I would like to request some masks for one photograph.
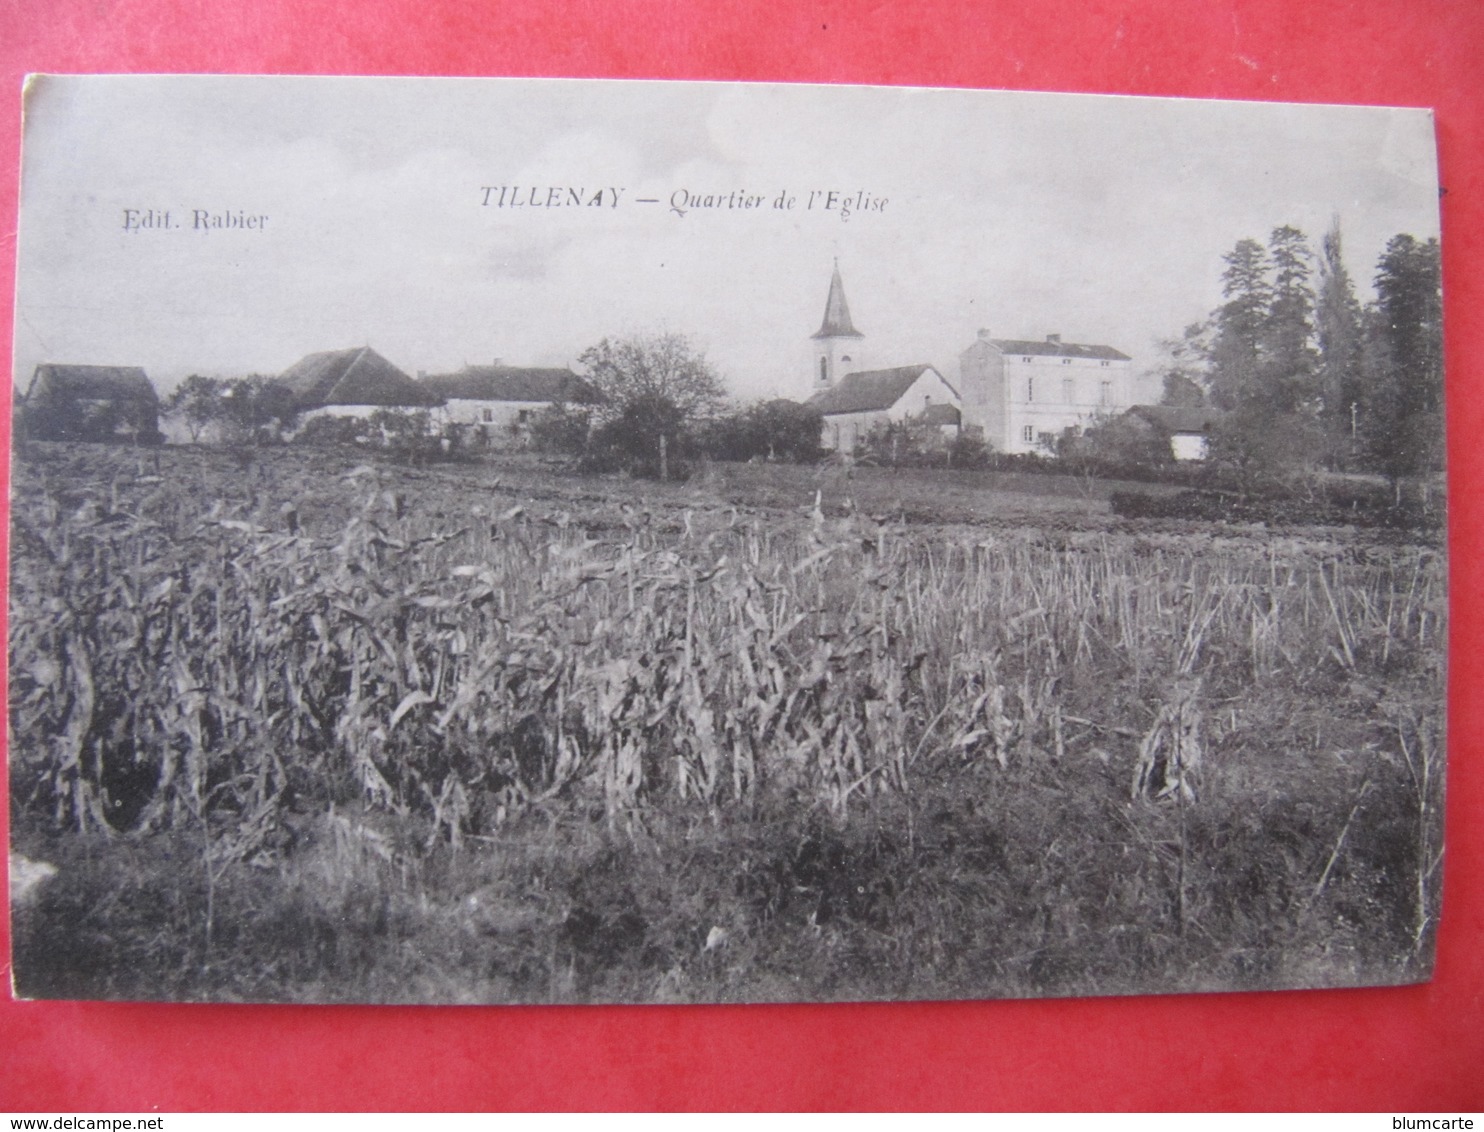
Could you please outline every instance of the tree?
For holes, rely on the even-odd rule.
[[[286,428],[290,428],[298,415],[295,395],[291,389],[275,379],[257,375],[227,380],[191,375],[165,401],[165,413],[183,421],[190,433],[193,442],[198,442],[214,427],[226,441],[237,443],[260,443],[267,434],[276,440]]]
[[[1392,237],[1379,261],[1375,284],[1378,299],[1366,318],[1365,398],[1362,410],[1364,441],[1373,466],[1391,479],[1399,497],[1402,479],[1441,468],[1443,391],[1440,250],[1436,238],[1421,242],[1406,234]]]
[[[606,338],[580,355],[579,363],[605,400],[598,414],[605,423],[622,416],[627,406],[641,398],[664,400],[676,408],[687,425],[705,421],[717,416],[725,402],[725,390],[719,377],[702,352],[683,335],[670,333],[613,340]]]
[[[234,430],[238,439],[257,444],[266,438],[278,440],[284,430],[291,427],[298,414],[295,395],[291,389],[273,378],[254,375],[226,382],[223,391],[224,419]]]
[[[1215,404],[1224,409],[1234,409],[1241,401],[1258,395],[1258,377],[1264,326],[1272,296],[1267,277],[1269,265],[1265,249],[1255,240],[1243,239],[1224,258],[1227,266],[1222,278],[1225,302],[1213,315],[1214,337],[1211,349],[1210,393]]]
[[[1345,467],[1355,446],[1356,423],[1363,390],[1364,336],[1361,307],[1343,259],[1341,231],[1337,217],[1322,239],[1319,263],[1319,281],[1316,298],[1315,323],[1319,357],[1317,377],[1320,416],[1326,438],[1327,462],[1334,467]]]
[[[1227,301],[1213,315],[1214,337],[1210,353],[1210,394],[1215,405],[1229,412],[1220,429],[1211,437],[1210,459],[1234,473],[1244,490],[1310,465],[1323,453],[1316,425],[1319,404],[1315,384],[1317,357],[1314,347],[1314,294],[1310,283],[1312,255],[1304,233],[1289,225],[1273,229],[1267,248],[1250,239],[1241,240],[1227,256],[1222,289]]]
[[[1274,413],[1291,413],[1316,409],[1314,378],[1318,360],[1313,346],[1315,297],[1310,282],[1312,256],[1305,234],[1290,225],[1274,229],[1269,240],[1269,255],[1274,275],[1266,317],[1262,321],[1259,360],[1259,394]]]
[[[223,383],[216,379],[194,374],[185,379],[169,396],[164,403],[164,414],[174,419],[179,419],[188,429],[193,443],[198,443],[207,430],[221,419],[223,411],[222,397]]]
[[[1181,337],[1161,340],[1158,344],[1161,357],[1153,372],[1162,379],[1161,404],[1182,407],[1202,407],[1207,403],[1206,386],[1209,380],[1209,368],[1212,345],[1211,322],[1199,322],[1187,326]]]

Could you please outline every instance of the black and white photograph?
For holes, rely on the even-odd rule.
[[[1399,985],[1429,980],[1443,895],[1447,586],[1439,194],[1433,119],[1428,110],[913,88],[580,80],[32,75],[25,94],[13,375],[9,578],[9,859],[13,991],[18,998],[297,1003],[719,1003],[988,999]]]

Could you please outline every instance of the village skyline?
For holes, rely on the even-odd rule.
[[[1392,234],[1437,235],[1431,118],[1425,111],[928,90],[539,81],[120,77],[35,80],[28,97],[14,375],[22,390],[38,362],[143,366],[163,394],[188,375],[278,374],[307,353],[368,344],[408,372],[452,372],[467,364],[570,365],[599,338],[658,332],[684,333],[705,351],[735,397],[797,396],[832,265],[838,258],[870,366],[927,362],[950,374],[981,328],[1000,336],[1109,344],[1148,367],[1158,339],[1175,335],[1219,302],[1221,257],[1237,241],[1291,223],[1315,238],[1339,216],[1350,270],[1366,298],[1376,258]]]

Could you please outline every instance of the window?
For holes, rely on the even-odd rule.
[[[1022,356],[1022,363],[1031,363],[1033,358],[1029,356]]]
[[[1026,398],[1027,402],[1032,402],[1035,400],[1034,387],[1034,377],[1028,376],[1026,380]]]
[[[522,409],[518,411],[518,416],[517,418],[519,423],[525,423],[529,421],[531,417],[531,410],[527,409]]]
[[[1074,400],[1074,383],[1072,379],[1062,379],[1062,402],[1071,404]]]
[[[1025,443],[1035,443],[1035,431],[1034,426],[1028,424],[1023,427],[1022,434],[1022,438]]]
[[[1101,381],[1100,386],[1099,403],[1102,405],[1107,405],[1111,402],[1112,384],[1110,381]]]
[[[493,422],[493,412],[491,408],[483,408],[481,411],[481,421],[486,423]]]
[[[1064,358],[1061,360],[1061,364],[1066,365],[1070,365],[1072,362],[1072,358]]]
[[[828,378],[827,357],[821,356],[819,360],[819,380],[821,384],[828,384]]]
[[[1105,360],[1100,362],[1100,366],[1103,368],[1107,368],[1110,367],[1110,362]]]

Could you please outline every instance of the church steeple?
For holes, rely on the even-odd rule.
[[[864,335],[854,327],[846,299],[837,258],[835,262],[821,328],[811,338],[811,368],[805,388],[811,396],[835,385],[847,374],[861,370],[861,347]]]
[[[815,340],[838,337],[859,338],[865,337],[853,325],[843,287],[843,283],[836,258],[828,296],[824,317],[820,330],[812,336]]]

